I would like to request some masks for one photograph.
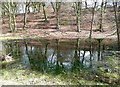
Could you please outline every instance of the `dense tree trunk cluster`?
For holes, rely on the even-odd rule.
[[[16,18],[16,11],[17,3],[13,2],[5,2],[7,3],[3,3],[3,9],[4,7],[3,15],[7,14],[5,15],[9,16],[9,24],[10,32],[16,32],[17,31]],[[15,26],[12,26],[12,22],[14,25]]]
[[[89,9],[90,12],[91,10],[91,26],[89,27],[90,29],[90,33],[89,38],[92,38],[93,25],[95,18],[94,20],[96,10],[98,10],[97,1],[94,1],[93,6],[94,7],[89,7],[87,1],[87,0],[84,1],[84,7],[86,8],[83,8],[83,2],[81,1],[77,2],[73,2],[72,6],[70,6],[74,8],[74,12],[76,17],[76,31],[79,32],[81,31],[81,23],[82,19],[81,14],[85,14],[84,12]],[[2,10],[2,15],[5,16],[5,15],[9,17],[9,28],[11,32],[16,32],[17,30],[16,16],[17,14],[17,8],[19,4],[20,3],[14,2],[3,2],[2,4],[3,6],[2,5],[3,12]],[[33,10],[33,12],[36,12],[40,13],[41,11],[41,9],[44,15],[44,19],[46,23],[47,22],[49,21],[47,17],[47,13],[46,2],[26,2],[25,4],[24,2],[25,8],[24,7],[25,12],[24,10],[24,15],[23,30],[26,30],[27,18],[27,14],[31,12],[31,7]],[[114,10],[114,16],[116,24],[116,29],[118,40],[118,44],[120,44],[120,6],[118,6],[118,2],[116,2],[113,0],[113,7],[111,6]],[[107,0],[102,0],[99,10],[100,16],[99,14],[98,22],[99,22],[98,26],[98,30],[101,32],[105,31],[104,30],[103,22],[104,20],[104,13],[106,12],[107,6]],[[53,9],[54,15],[55,13],[56,23],[56,29],[60,29],[60,9],[62,9],[63,2],[59,2],[57,1],[55,2],[51,2],[50,4]],[[4,24],[4,19],[3,22]],[[42,6],[42,9],[41,8]]]

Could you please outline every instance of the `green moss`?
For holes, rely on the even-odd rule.
[[[79,83],[82,85],[107,85],[109,84],[97,82],[93,81],[81,80],[79,80]]]
[[[103,69],[105,68],[100,67],[99,70],[102,72],[106,71]]]
[[[119,77],[118,73],[112,73],[111,76],[116,79],[119,79]]]
[[[119,77],[118,73],[104,73],[104,76],[108,78],[120,79],[119,78]]]

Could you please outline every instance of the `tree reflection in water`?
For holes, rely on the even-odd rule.
[[[97,46],[96,43],[89,44],[89,42],[87,45],[82,43],[83,42],[79,39],[73,41],[61,41],[57,39],[58,40],[44,40],[46,41],[40,40],[32,40],[34,41],[28,40],[22,40],[8,41],[8,42],[4,44],[6,50],[6,54],[10,52],[13,57],[13,58],[22,60],[22,62],[26,67],[26,68],[35,70],[39,71],[43,73],[51,73],[56,74],[56,75],[64,72],[79,71],[83,69],[89,68],[90,69],[97,67],[95,64],[95,62],[102,60],[104,56],[102,53],[102,52],[105,48],[104,45],[100,44],[102,43],[102,40],[97,40],[98,42]],[[104,49],[102,51],[102,45]]]

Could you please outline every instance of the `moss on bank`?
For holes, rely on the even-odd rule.
[[[8,67],[5,69],[0,70],[0,79],[2,79],[8,81],[14,81],[21,84],[26,85],[107,85],[109,84],[94,81],[86,80],[83,78],[84,74],[83,76],[75,74],[69,73],[67,73],[56,75],[45,73],[44,74],[37,71],[30,70],[24,69],[26,67],[24,67],[20,64],[15,66],[13,67],[15,68],[11,67],[13,68],[8,68]]]
[[[0,79],[7,80],[7,81],[11,80],[9,81],[14,81],[21,84],[26,85],[109,85],[109,83],[109,82],[103,81],[101,83],[101,79],[109,78],[110,77],[115,79],[113,80],[118,79],[118,74],[116,73],[111,74],[111,72],[102,73],[105,72],[103,69],[98,70],[99,71],[99,75],[96,75],[89,70],[84,71],[84,70],[69,72],[62,72],[61,74],[57,75],[55,75],[51,72],[42,73],[38,71],[29,69],[25,67],[22,63],[21,61],[20,63],[18,59],[18,61],[14,61],[11,65],[11,62],[10,64],[6,64],[6,66],[1,70],[0,71]],[[110,83],[110,84],[114,84],[112,83]]]

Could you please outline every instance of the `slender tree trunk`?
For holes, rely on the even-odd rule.
[[[117,14],[117,2],[113,2],[114,9],[115,19],[117,31],[117,35],[118,45],[118,49],[120,49],[120,37],[119,26],[119,22]],[[119,9],[118,11],[120,11]],[[118,13],[119,15],[119,12]]]
[[[17,31],[17,27],[16,18],[16,12],[17,8],[16,10],[17,6],[17,3],[13,2],[11,3],[12,5],[12,13],[14,26],[14,30],[12,31],[16,32]]]
[[[85,0],[85,8],[87,9],[88,8],[87,5],[87,0]]]
[[[45,20],[46,23],[48,21],[47,18],[45,6],[45,3],[42,3],[44,16]]]
[[[89,38],[91,42],[92,34],[93,22],[94,20],[95,10],[97,2],[95,2],[92,12],[92,15],[91,26]]]
[[[38,8],[39,6],[38,11],[40,14],[41,7],[41,3],[39,2]]]
[[[18,31],[17,30],[17,26],[16,19],[15,15],[16,17],[16,3],[12,2],[6,2],[8,3],[4,4],[4,6],[8,12],[9,20],[9,26],[10,32]],[[12,27],[12,24],[14,24],[14,27]]]
[[[57,29],[61,28],[60,27],[59,22],[59,15],[57,7],[58,7],[58,3],[57,5],[58,2],[56,2],[56,15],[57,25]]]
[[[12,10],[13,14],[13,16],[14,28],[15,33],[17,31],[17,27],[16,18],[16,3],[12,3],[12,7],[13,11]]]
[[[30,13],[30,6],[28,6],[28,13]]]
[[[11,8],[12,14],[13,26],[14,24],[13,32],[16,32],[17,30],[17,29],[16,16],[16,9],[17,3],[13,2],[11,2]]]
[[[33,4],[34,14],[37,10],[37,3],[35,2],[31,3]]]
[[[13,32],[12,25],[12,20],[11,7],[10,2],[6,3],[8,4],[9,16],[9,24],[10,32]]]
[[[24,17],[24,21],[23,30],[26,30],[26,26],[27,18],[26,18],[28,6],[29,6],[29,1],[28,3],[26,2],[25,10]]]
[[[107,1],[105,1],[104,12],[106,12]]]
[[[82,2],[76,2],[76,16],[77,28],[77,32],[78,32],[82,31],[80,29],[81,17],[80,18],[81,12],[81,6]]]
[[[15,33],[17,30],[17,25],[16,20],[15,13],[13,13],[13,16],[14,28]]]
[[[118,26],[119,28],[117,30],[118,42],[118,48],[120,51],[120,5],[118,8]]]
[[[5,24],[4,17],[6,15],[5,12],[5,6],[4,5],[5,3],[3,1],[2,5],[1,10],[2,8],[2,24]]]
[[[54,13],[56,11],[54,5],[52,1],[51,3]]]
[[[0,26],[1,24],[2,25],[3,20],[1,19],[3,19],[2,16],[2,8],[3,4],[1,2],[0,4],[0,12],[1,10],[0,15]],[[0,27],[0,34],[2,34],[2,26],[1,26]],[[1,49],[0,52],[1,54]],[[0,48],[1,48],[1,47],[0,46]],[[0,61],[0,63],[1,63],[1,62]]]
[[[56,10],[56,15],[57,27],[58,31],[60,29],[59,18],[59,11],[61,6],[61,2],[56,2],[56,8],[55,12]]]
[[[104,2],[102,0],[101,6],[100,17],[99,21],[100,19],[100,23],[99,28],[100,32],[103,32],[103,10]]]

